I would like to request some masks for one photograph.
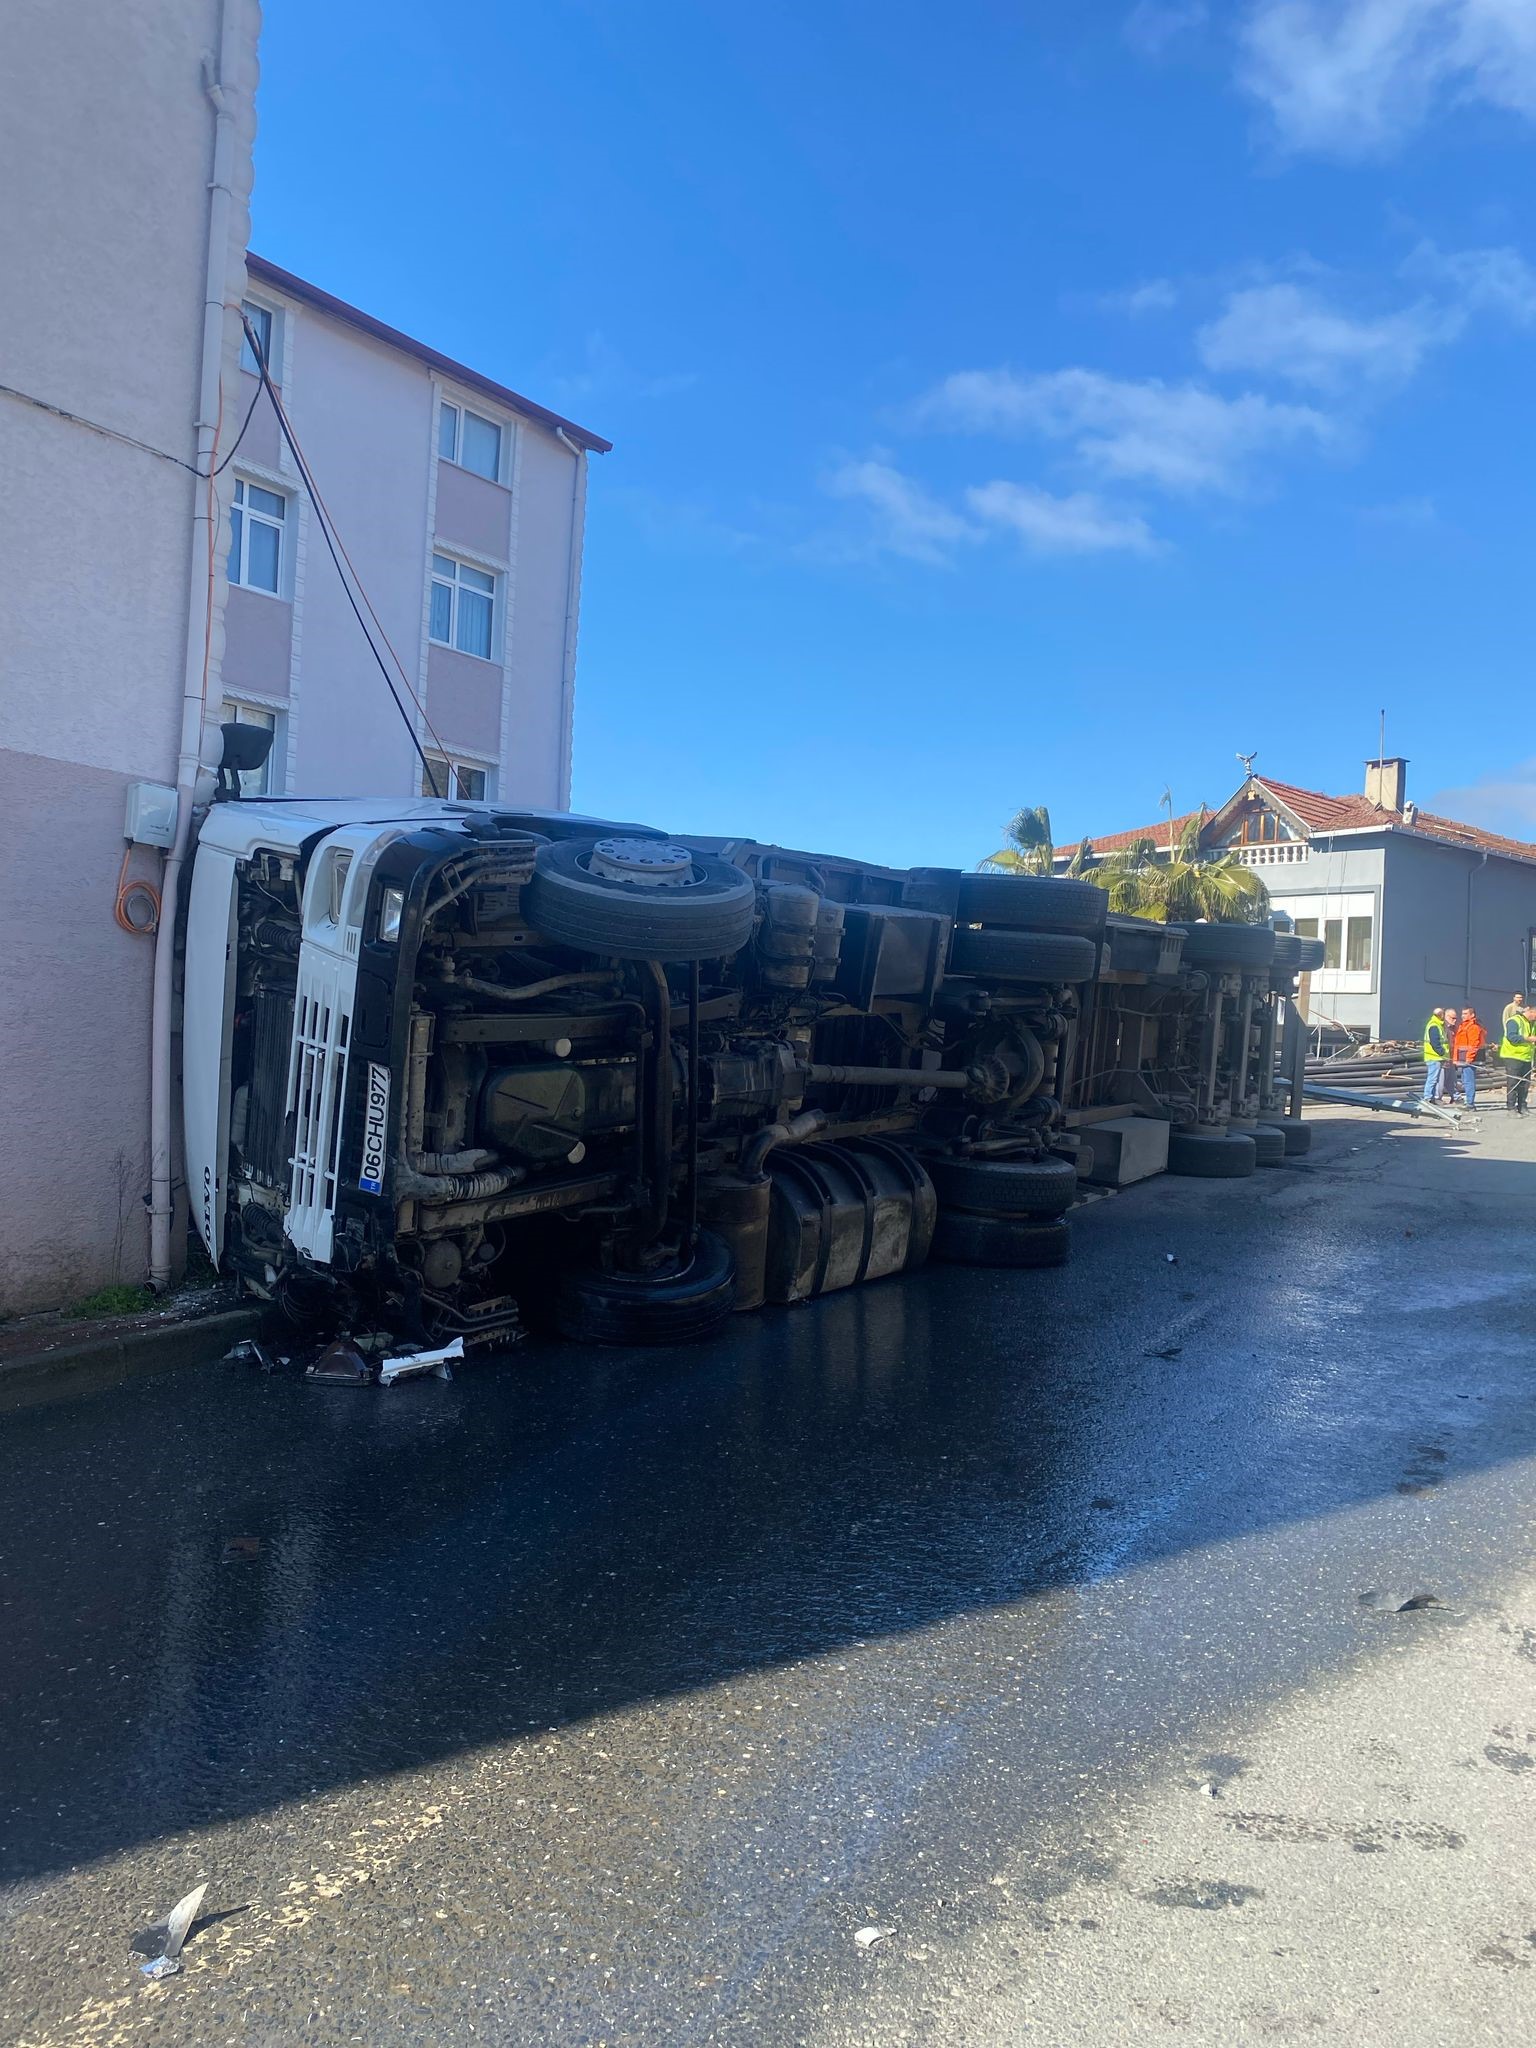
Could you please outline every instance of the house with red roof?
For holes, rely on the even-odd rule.
[[[1149,842],[1160,856],[1194,822],[1202,849],[1225,851],[1261,871],[1273,910],[1289,913],[1298,932],[1324,939],[1326,964],[1310,977],[1311,1018],[1386,1039],[1417,1037],[1432,1007],[1473,1003],[1485,1025],[1495,1025],[1513,992],[1529,989],[1536,932],[1536,846],[1421,810],[1407,795],[1407,759],[1391,757],[1367,761],[1363,793],[1333,796],[1252,773],[1226,803],[1133,829],[1090,835],[1090,854],[1098,856]],[[1070,864],[1077,846],[1055,848],[1058,872]]]

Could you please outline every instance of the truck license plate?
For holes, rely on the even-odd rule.
[[[390,1094],[390,1072],[387,1066],[370,1061],[369,1067],[359,1187],[364,1191],[377,1194],[382,1192],[387,1140]]]

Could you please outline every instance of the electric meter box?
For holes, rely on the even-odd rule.
[[[177,812],[177,794],[173,786],[142,781],[129,784],[126,793],[124,837],[138,844],[168,849],[174,842]]]

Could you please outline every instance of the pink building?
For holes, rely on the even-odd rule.
[[[251,254],[245,305],[299,446],[387,638],[420,700],[415,732],[448,792],[558,809],[569,803],[572,703],[588,454],[608,442]],[[257,403],[236,459],[222,691],[237,717],[273,727],[276,741],[262,787],[346,795],[418,791],[424,773],[327,551],[273,403],[260,393],[250,341],[242,350],[236,418]]]
[[[131,792],[145,784],[173,793],[159,820],[190,820],[228,716],[271,726],[276,744],[264,776],[273,790],[392,795],[419,789],[423,767],[350,606],[244,333],[242,307],[260,335],[296,438],[400,666],[417,739],[461,791],[548,807],[566,803],[587,456],[606,442],[246,252],[260,18],[258,0],[13,0],[0,90],[0,272],[7,280],[0,455],[0,788],[8,836],[0,874],[0,1313],[54,1305],[147,1273],[149,1190],[174,1187],[178,1227],[185,1212],[173,1123],[174,959],[145,890],[177,894],[180,862],[151,823],[136,844],[125,835]]]

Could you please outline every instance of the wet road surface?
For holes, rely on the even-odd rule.
[[[722,1342],[693,1352],[606,1354],[551,1347],[384,1393],[313,1387],[229,1363],[0,1414],[0,1697],[0,2040],[697,2043],[1015,2038],[1019,2015],[953,2028],[1006,1978],[1055,1898],[1116,1883],[1132,1803],[1230,1727],[1355,1667],[1417,1654],[1398,1602],[1427,1589],[1454,1615],[1480,1614],[1530,1561],[1535,1437],[1530,1250],[1536,1174],[1511,1131],[1481,1142],[1381,1120],[1324,1119],[1312,1159],[1240,1184],[1159,1181],[1081,1214],[1074,1263],[1058,1273],[928,1272],[796,1310],[738,1319]],[[174,1984],[141,1986],[126,1943],[204,1877],[210,1911]],[[1507,2006],[1526,1979],[1489,1980]],[[859,1927],[896,1930],[861,1950]]]

